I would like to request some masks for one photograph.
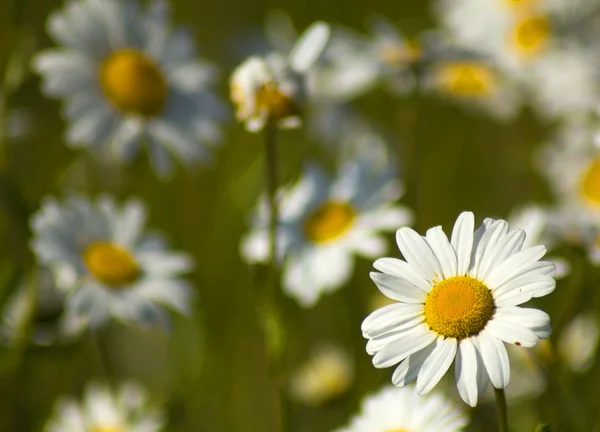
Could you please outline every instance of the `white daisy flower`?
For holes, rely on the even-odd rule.
[[[151,164],[158,175],[165,177],[172,172],[171,155],[188,164],[207,158],[208,152],[204,145],[216,143],[220,138],[217,121],[223,115],[223,106],[210,89],[217,73],[213,66],[196,58],[193,40],[189,34],[181,29],[172,31],[169,22],[170,14],[168,3],[160,0],[153,0],[147,10],[141,10],[135,0],[71,0],[62,10],[51,15],[47,23],[48,32],[62,46],[39,53],[34,59],[34,68],[42,75],[44,93],[66,100],[64,113],[70,125],[66,133],[67,143],[73,147],[85,147],[101,153],[109,152],[118,161],[129,161],[139,150],[143,143],[147,143]]]
[[[289,390],[294,399],[308,405],[316,406],[321,405],[340,396],[348,390],[354,377],[354,364],[348,353],[339,347],[332,345],[324,345],[315,350],[308,361],[298,370],[293,373],[290,381]]]
[[[67,317],[83,318],[92,327],[103,324],[111,315],[122,322],[138,323],[143,326],[158,324],[168,327],[168,318],[160,304],[185,314],[190,306],[191,287],[179,276],[192,268],[192,261],[188,254],[169,252],[162,237],[143,233],[146,215],[143,204],[136,200],[130,200],[120,209],[111,198],[103,197],[95,201],[82,198],[72,197],[62,204],[51,198],[45,200],[40,210],[33,217],[31,224],[34,235],[31,246],[39,261],[53,271],[58,287],[68,294],[66,309]]]
[[[132,382],[122,384],[116,391],[112,391],[105,383],[92,382],[86,387],[82,403],[68,397],[63,397],[56,403],[52,418],[48,420],[44,432],[125,432],[157,432],[163,429],[164,420],[162,412],[150,404],[148,395],[143,388]]]
[[[455,359],[456,381],[459,393],[465,402],[472,406],[477,404],[478,396],[486,387],[489,379],[496,388],[503,389],[508,385],[510,378],[510,367],[504,342],[529,348],[550,335],[550,317],[543,311],[516,306],[533,298],[549,294],[555,287],[553,262],[539,261],[546,251],[545,246],[523,247],[525,233],[519,229],[510,229],[504,220],[485,219],[482,225],[474,232],[474,215],[466,211],[457,218],[450,241],[439,226],[429,229],[425,237],[406,227],[398,230],[396,237],[399,248],[406,261],[393,258],[378,259],[373,266],[384,273],[371,272],[371,277],[383,293],[398,302],[374,312],[365,319],[362,325],[363,336],[368,339],[367,352],[373,356],[373,365],[378,368],[386,368],[398,364],[391,381],[400,387],[416,379],[416,390],[419,395],[427,394],[439,382]]]
[[[559,354],[566,365],[572,370],[576,372],[584,372],[590,369],[594,365],[600,334],[600,329],[598,320],[594,314],[590,313],[582,313],[575,317],[563,331],[560,335],[557,348]]]
[[[461,430],[468,424],[468,418],[462,413],[452,406],[450,402],[438,394],[433,394],[423,398],[417,396],[411,387],[399,388],[389,386],[384,388],[375,394],[365,398],[362,405],[361,413],[352,419],[349,425],[336,432],[366,432],[383,431],[438,432],[453,432]]]
[[[497,67],[488,61],[476,58],[455,58],[457,59],[436,60],[424,71],[423,84],[425,89],[463,104],[469,108],[483,109],[499,119],[504,120],[512,118],[518,113],[521,103],[518,87]]]
[[[307,75],[315,62],[322,53],[329,38],[329,26],[322,22],[316,22],[303,33],[287,56],[277,52],[273,52],[264,57],[251,57],[239,66],[233,73],[230,80],[231,98],[237,108],[237,116],[239,120],[245,123],[247,130],[254,132],[260,131],[269,121],[281,127],[286,128],[298,127],[302,124],[300,116],[308,98],[308,90]]]
[[[314,166],[308,167],[303,177],[293,186],[279,192],[280,213],[278,236],[280,259],[284,257],[282,289],[305,307],[313,306],[322,294],[336,290],[349,280],[353,272],[354,254],[366,257],[374,257],[386,250],[386,241],[380,233],[410,223],[411,213],[403,206],[395,205],[395,201],[402,195],[402,187],[391,170],[375,171],[360,160],[343,166],[335,180],[329,181],[320,169]],[[268,207],[264,198],[258,207],[251,232],[241,241],[241,253],[248,262],[266,262],[268,255]]]

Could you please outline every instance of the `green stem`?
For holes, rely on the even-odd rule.
[[[508,420],[506,398],[504,389],[494,389],[495,393],[497,409],[498,409],[498,414],[499,432],[508,432]]]
[[[265,141],[266,145],[266,167],[266,187],[269,210],[269,265],[272,279],[277,270],[277,236],[278,214],[278,206],[276,194],[277,192],[277,159],[276,136],[276,127],[269,125],[266,128],[266,137]],[[275,285],[271,282],[271,288]]]

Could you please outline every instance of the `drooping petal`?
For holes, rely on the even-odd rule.
[[[437,345],[431,354],[423,364],[417,378],[416,393],[422,396],[430,392],[445,374],[455,358],[457,350],[457,340],[453,338],[449,338],[445,339],[440,336],[437,341]]]
[[[473,407],[477,406],[479,392],[478,391],[477,378],[478,366],[476,350],[471,340],[467,338],[463,340],[459,343],[455,366],[455,374],[457,387],[460,395],[464,402]]]

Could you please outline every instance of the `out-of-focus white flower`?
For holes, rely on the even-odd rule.
[[[517,228],[510,228],[505,220],[486,219],[474,232],[474,214],[465,211],[458,217],[449,240],[440,226],[429,229],[424,237],[407,227],[397,230],[396,239],[405,261],[393,258],[381,258],[373,265],[383,273],[372,272],[371,277],[381,292],[398,302],[371,313],[362,323],[362,334],[368,340],[366,349],[373,357],[373,365],[379,369],[397,365],[392,378],[394,384],[401,387],[416,379],[416,390],[419,395],[427,394],[435,387],[454,362],[456,386],[463,400],[473,407],[490,380],[497,389],[507,388],[510,378],[510,368],[505,343],[531,348],[550,335],[550,317],[541,310],[517,306],[535,297],[545,296],[554,290],[556,283],[552,276],[555,270],[554,263],[540,260],[547,250],[541,245],[523,248],[525,233]]]
[[[560,335],[557,349],[562,359],[569,368],[575,372],[584,372],[593,366],[598,345],[600,331],[597,317],[592,313],[584,313],[575,317]]]
[[[391,431],[430,432],[434,431],[441,432],[453,432],[461,430],[468,424],[468,417],[455,408],[441,394],[431,394],[425,397],[418,396],[411,386],[404,388],[397,388],[389,386],[384,388],[377,393],[365,398],[362,405],[361,412],[351,420],[348,426],[341,428],[336,432],[368,432]]]
[[[33,217],[31,224],[34,235],[31,246],[39,261],[53,271],[58,287],[69,294],[66,305],[66,319],[81,319],[91,326],[101,325],[111,316],[121,321],[146,326],[158,324],[168,328],[168,316],[159,305],[163,305],[185,314],[190,308],[191,287],[179,277],[192,268],[192,260],[187,254],[170,252],[161,237],[143,233],[146,216],[144,205],[136,200],[130,200],[120,209],[110,197],[103,197],[95,201],[76,197],[72,197],[62,204],[51,198],[45,200],[40,210]]]
[[[356,160],[344,165],[335,179],[331,180],[324,175],[323,171],[315,166],[309,166],[300,180],[294,185],[279,192],[280,218],[278,229],[278,250],[283,260],[283,290],[305,307],[313,306],[323,293],[331,292],[341,287],[352,276],[354,265],[354,255],[373,257],[385,251],[388,247],[382,233],[410,223],[411,214],[406,208],[394,203],[403,193],[402,187],[391,169],[376,171],[364,161]],[[241,242],[241,253],[248,262],[264,262],[268,256],[268,206],[264,198],[259,204],[250,232]]]
[[[290,381],[289,390],[292,396],[297,400],[308,405],[320,405],[338,397],[347,391],[351,384],[354,376],[354,364],[347,352],[337,346],[329,345],[324,345],[315,350],[308,361],[298,370],[293,373]]]
[[[521,104],[518,88],[501,70],[491,63],[480,58],[470,58],[434,61],[425,71],[423,79],[423,86],[428,90],[450,99],[458,101],[468,108],[475,108],[486,111],[500,119],[508,119],[513,117],[517,114]]]
[[[233,73],[230,80],[231,98],[237,107],[237,116],[239,120],[245,123],[247,129],[252,132],[260,131],[266,124],[270,122],[284,128],[300,127],[301,123],[300,116],[307,102],[308,94],[307,76],[311,68],[323,51],[328,40],[330,31],[329,26],[322,22],[317,22],[307,29],[300,37],[287,57],[279,52],[273,52],[264,57],[251,57],[239,66]]]
[[[107,152],[118,161],[129,162],[147,142],[151,165],[159,176],[166,177],[172,172],[171,154],[187,165],[210,156],[205,146],[217,143],[221,139],[217,121],[223,118],[224,108],[211,89],[216,77],[216,69],[208,63],[197,59],[193,40],[189,34],[181,29],[172,31],[169,22],[170,14],[168,1],[153,0],[147,10],[141,10],[136,0],[71,0],[61,11],[51,14],[47,22],[48,33],[60,44],[60,48],[44,51],[34,58],[34,68],[42,75],[44,93],[64,99],[66,103],[64,114],[70,124],[65,137],[71,147],[85,147],[101,153]]]
[[[134,432],[157,432],[163,429],[164,421],[162,411],[151,405],[146,390],[132,382],[122,384],[114,393],[105,383],[92,382],[86,387],[83,401],[79,402],[69,397],[63,397],[56,403],[52,417],[48,421],[45,427],[45,432]]]

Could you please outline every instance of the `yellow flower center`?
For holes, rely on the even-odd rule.
[[[438,334],[448,338],[463,339],[479,333],[485,326],[494,313],[495,307],[491,291],[481,282],[469,276],[456,276],[451,278],[443,280],[435,285],[426,298],[424,312],[426,321],[430,328]]]
[[[486,65],[476,62],[464,61],[466,62],[454,62],[446,63],[440,66],[437,72],[438,80],[442,90],[448,93],[465,97],[477,97],[489,95],[493,92],[497,85],[497,77],[494,71]]]
[[[312,241],[316,243],[325,243],[341,236],[351,227],[356,217],[356,212],[349,204],[342,202],[334,201],[330,201],[315,210],[307,219],[304,227],[306,236]]]
[[[581,179],[580,183],[581,193],[587,201],[594,205],[600,205],[600,158],[596,158],[588,167]]]
[[[405,44],[386,43],[382,45],[379,50],[379,54],[384,62],[390,65],[401,65],[416,62],[422,56],[422,50],[417,40],[410,40]]]
[[[300,108],[294,99],[282,92],[278,87],[277,83],[273,82],[268,82],[261,87],[257,92],[256,97],[256,105],[259,113],[265,113],[270,121],[277,122],[287,117],[300,114]]]
[[[92,432],[125,432],[125,429],[120,426],[116,425],[118,426],[95,426],[89,431]]]
[[[534,16],[532,17],[527,17],[517,22],[513,29],[512,38],[513,45],[517,52],[523,56],[528,57],[532,57],[540,53],[546,46],[549,40],[551,32],[551,28],[549,20],[543,16]]]
[[[161,71],[155,63],[143,53],[134,49],[126,48],[115,51],[103,61],[100,72],[100,79],[101,87],[109,101],[120,111],[150,117],[158,115],[164,107],[168,93],[167,83]]]
[[[104,284],[113,287],[121,286],[130,284],[137,280],[140,275],[140,269],[134,257],[131,252],[115,244],[108,242],[99,241],[90,244],[83,252],[83,260],[87,268],[95,279]]]

